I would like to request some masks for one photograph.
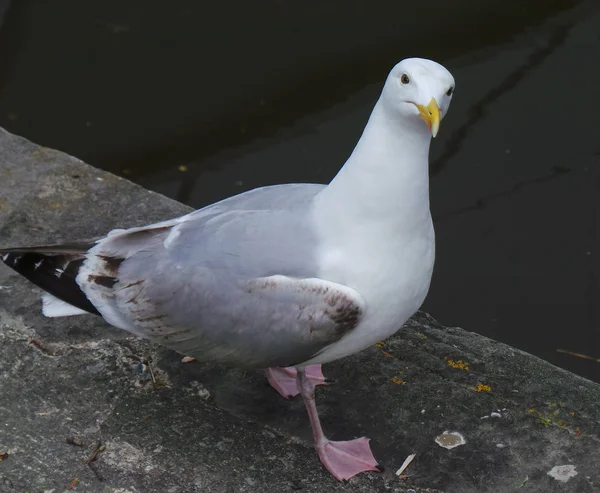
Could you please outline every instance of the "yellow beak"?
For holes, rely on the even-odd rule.
[[[419,115],[426,123],[431,132],[433,137],[435,138],[437,134],[439,129],[440,119],[440,114],[439,107],[434,97],[432,99],[426,107],[415,103],[415,105],[419,111]]]

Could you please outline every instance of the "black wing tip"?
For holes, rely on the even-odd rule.
[[[63,250],[56,251],[57,249],[50,251],[45,247],[40,248],[20,248],[0,249],[0,259],[9,267],[48,293],[63,301],[92,314],[101,315],[89,300],[76,282],[76,278],[85,259],[85,250],[67,253]]]
[[[10,267],[13,268],[18,264],[24,253],[16,249],[4,249],[0,251],[0,260]]]

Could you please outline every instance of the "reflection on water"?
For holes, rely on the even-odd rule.
[[[555,351],[560,348],[600,358],[599,275],[600,113],[595,110],[600,77],[600,50],[600,13],[595,2],[562,1],[490,2],[478,12],[471,11],[471,2],[456,2],[453,11],[412,6],[408,13],[404,2],[328,2],[327,6],[307,6],[276,1],[258,6],[240,2],[235,17],[226,6],[182,2],[167,12],[162,6],[136,2],[99,1],[93,10],[84,2],[62,0],[52,3],[22,1],[12,5],[0,34],[1,70],[0,125],[40,143],[65,150],[103,168],[126,174],[139,183],[197,207],[258,186],[287,182],[326,182],[335,174],[358,138],[389,68],[400,58],[417,55],[431,57],[445,64],[456,76],[457,90],[453,105],[431,150],[432,210],[436,220],[438,255],[433,286],[424,308],[446,325],[458,325],[526,350],[600,382],[600,364]],[[427,18],[427,36],[415,20]]]

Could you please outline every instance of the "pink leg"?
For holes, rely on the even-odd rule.
[[[294,397],[299,394],[296,383],[297,370],[293,367],[282,368],[278,367],[274,367],[266,369],[267,378],[271,386],[282,396],[287,399]],[[310,365],[305,368],[307,379],[311,382],[313,386],[325,384],[325,378],[322,374],[321,365]]]
[[[363,437],[349,441],[331,441],[325,437],[319,418],[314,396],[314,387],[303,371],[299,371],[297,377],[297,387],[304,400],[313,431],[315,447],[321,461],[328,471],[338,480],[345,480],[365,471],[374,471],[381,472],[375,467],[377,463],[369,447],[369,438]]]

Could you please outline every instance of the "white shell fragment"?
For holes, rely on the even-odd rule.
[[[578,474],[576,470],[576,466],[572,465],[562,465],[558,466],[554,466],[551,470],[547,472],[547,474],[558,481],[565,483],[570,479]]]
[[[489,415],[481,416],[480,419],[498,418],[502,418],[503,417],[501,413],[504,411],[506,411],[506,408],[502,409],[503,410],[498,409],[495,411],[490,413]]]
[[[401,466],[396,472],[396,476],[400,476],[413,460],[415,458],[416,454],[410,454],[405,460]]]
[[[466,440],[463,435],[458,432],[450,431],[445,431],[435,438],[435,442],[440,446],[447,449],[450,449],[466,444]]]

